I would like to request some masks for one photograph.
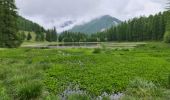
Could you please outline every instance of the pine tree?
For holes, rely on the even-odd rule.
[[[28,32],[27,39],[29,42],[32,38],[31,34],[29,33]]]
[[[58,38],[57,37],[57,33],[56,28],[55,26],[52,30],[52,41],[56,42]]]
[[[21,43],[22,42],[19,37],[17,33],[18,31],[17,24],[17,20],[18,16],[17,15],[17,11],[16,11],[17,9],[15,5],[15,1],[13,0],[0,0],[0,47],[6,47],[10,48],[14,47],[18,47]]]
[[[58,35],[55,27],[52,29],[47,30],[46,35],[45,37],[46,41],[50,42],[54,42],[58,41]]]

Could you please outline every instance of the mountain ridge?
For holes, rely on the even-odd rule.
[[[74,32],[78,32],[87,33],[89,34],[103,31],[113,26],[115,26],[121,23],[122,21],[114,17],[112,17],[109,15],[105,15],[101,16],[92,20],[89,22],[79,25],[74,26],[73,28],[68,31]]]

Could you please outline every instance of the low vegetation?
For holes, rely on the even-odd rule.
[[[166,43],[170,43],[170,32],[166,32],[164,36],[164,42]]]
[[[157,86],[152,82],[150,80],[150,82],[145,80],[139,79],[141,78],[137,78],[131,81],[130,82],[126,90],[125,95],[120,99],[125,100],[135,100],[139,99],[152,100],[168,100],[170,99],[169,94],[168,92]]]
[[[149,98],[156,94],[155,92],[160,94],[159,98],[166,98],[163,93],[168,91],[169,85],[170,65],[170,61],[169,57],[170,53],[170,46],[167,44],[156,42],[150,43],[143,45],[138,46],[132,49],[115,49],[107,48],[107,43],[105,48],[97,49],[74,48],[70,49],[31,49],[27,48],[9,49],[0,49],[1,54],[0,57],[0,89],[1,87],[0,95],[2,99],[18,99],[22,100],[37,99],[44,99],[61,98],[64,91],[68,89],[72,90],[76,90],[85,91],[85,94],[71,94],[66,96],[69,100],[73,100],[75,96],[75,98],[85,98],[81,100],[88,100],[88,98],[96,98],[106,92],[109,95],[116,93],[122,93],[129,97],[140,98],[144,97]],[[105,99],[110,98],[108,97],[104,97]],[[160,90],[160,93],[156,90]]]

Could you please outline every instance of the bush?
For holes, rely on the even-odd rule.
[[[29,82],[18,85],[17,89],[16,93],[17,92],[16,96],[17,94],[17,98],[19,98],[21,100],[29,100],[35,98],[36,98],[41,95],[42,89],[42,84],[40,82],[36,81],[33,81]]]
[[[94,55],[95,54],[101,53],[102,50],[99,48],[95,48],[93,51]]]
[[[166,32],[164,36],[164,42],[166,43],[170,43],[170,32]]]

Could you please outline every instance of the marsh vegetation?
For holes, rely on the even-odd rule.
[[[144,44],[139,43],[135,43],[136,44],[141,44],[132,48],[122,48],[124,44],[125,47],[128,45],[132,46],[134,43],[122,43],[121,42],[117,48],[110,48],[110,44],[118,45],[118,43],[105,43],[105,45],[100,48],[71,48],[49,49],[35,49],[29,48],[7,49],[1,49],[0,62],[0,86],[1,90],[0,93],[1,97],[0,98],[5,100],[10,99],[18,99],[22,100],[37,99],[53,100],[55,98],[61,99],[64,96],[61,94],[65,93],[65,98],[71,100],[80,100],[77,98],[82,98],[82,100],[88,100],[98,98],[104,98],[109,100],[108,98],[114,97],[113,95],[121,93],[120,99],[135,98],[152,98],[169,99],[169,87],[170,65],[170,61],[169,57],[170,53],[170,45],[158,42],[148,42]],[[74,91],[72,92],[69,95],[69,91]],[[70,90],[67,92],[63,91]]]

